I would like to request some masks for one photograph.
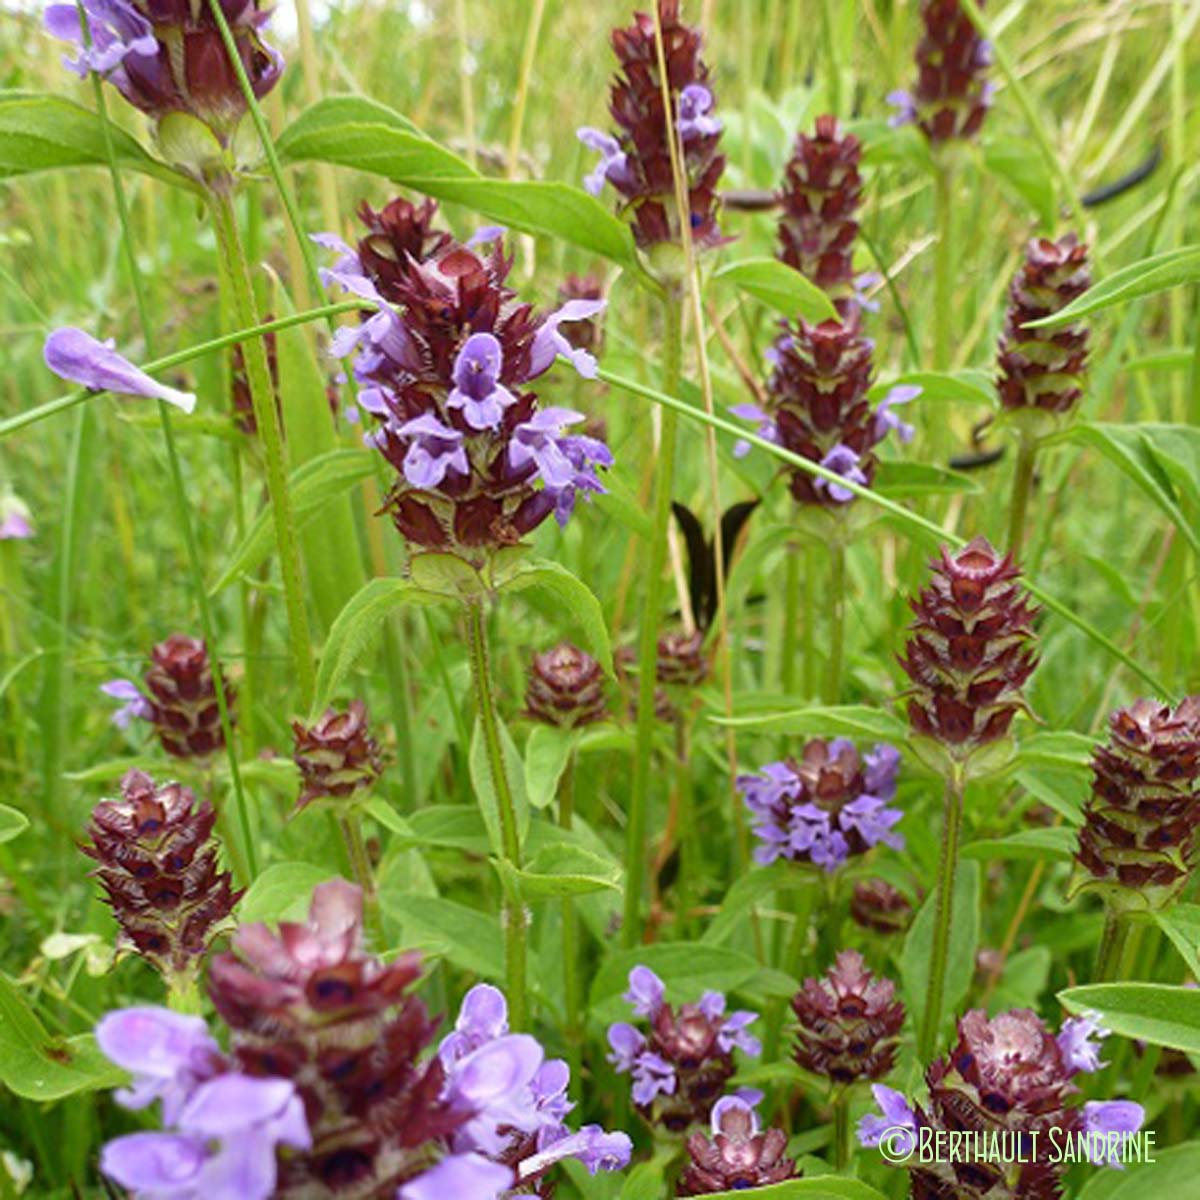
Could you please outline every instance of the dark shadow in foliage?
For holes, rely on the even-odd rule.
[[[694,617],[698,628],[707,632],[718,610],[718,590],[714,539],[707,538],[698,518],[685,505],[673,501],[672,508],[687,545],[689,568],[689,593]],[[759,504],[758,500],[737,503],[725,511],[721,519],[722,549],[721,580],[723,584],[728,577],[734,547],[746,522]]]

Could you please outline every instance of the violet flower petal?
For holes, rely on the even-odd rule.
[[[61,377],[90,389],[160,399],[190,413],[195,409],[196,395],[171,388],[158,382],[117,353],[112,340],[102,343],[79,328],[64,327],[51,332],[45,343],[43,353],[47,367]]]

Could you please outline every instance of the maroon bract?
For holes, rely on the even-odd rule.
[[[910,604],[916,616],[901,664],[913,683],[908,704],[909,723],[916,734],[938,741],[952,760],[962,762],[978,749],[1006,738],[1016,713],[1026,707],[1022,690],[1038,662],[1032,626],[1038,611],[1019,582],[1020,572],[1009,555],[1002,558],[985,538],[979,537],[953,555],[946,547],[931,565],[932,580]]]
[[[858,926],[886,935],[902,932],[908,927],[912,917],[912,905],[900,891],[883,879],[858,880],[854,886],[850,907],[850,915]]]
[[[345,711],[329,708],[317,721],[310,725],[293,721],[293,759],[301,774],[302,788],[296,807],[297,812],[314,801],[324,799],[347,800],[360,790],[370,787],[378,778],[382,770],[382,757],[378,743],[371,737],[365,707],[361,700],[353,700]]]
[[[418,1061],[436,1031],[423,1003],[407,991],[421,977],[419,957],[407,953],[386,964],[362,950],[362,892],[340,879],[317,886],[306,924],[281,922],[277,935],[261,924],[244,925],[235,934],[233,952],[219,955],[211,965],[209,991],[215,1007],[232,1031],[231,1054],[241,1070],[250,1075],[293,1079],[304,1101],[313,1143],[311,1151],[281,1163],[278,1197],[288,1200],[321,1196],[361,1198],[393,1195],[396,1185],[433,1163],[438,1150],[425,1144],[451,1135],[469,1116],[442,1099],[444,1072],[440,1060]]]
[[[786,1158],[787,1136],[781,1129],[760,1130],[757,1117],[752,1108],[738,1097],[726,1097],[713,1106],[711,1137],[697,1132],[686,1141],[689,1159],[677,1187],[676,1195],[684,1197],[758,1188],[799,1176],[794,1160]]]
[[[1119,909],[1158,909],[1172,900],[1186,884],[1195,866],[1200,815],[1200,697],[1192,696],[1175,707],[1145,697],[1112,715],[1109,741],[1094,752],[1092,794],[1087,805],[1076,857],[1084,872],[1081,887],[1103,893],[1107,903]]]
[[[836,117],[826,114],[816,119],[814,135],[800,133],[785,171],[784,183],[779,198],[783,211],[777,230],[780,242],[779,257],[827,293],[838,306],[843,317],[848,319],[856,308],[852,260],[854,243],[859,227],[856,218],[862,187],[859,166],[862,150],[860,141],[852,134],[841,134]]]
[[[103,799],[94,809],[86,832],[90,841],[79,848],[98,864],[94,872],[121,929],[120,944],[147,959],[170,981],[194,977],[214,937],[243,893],[232,888],[230,874],[217,868],[218,846],[212,834],[216,816],[207,800],[198,804],[192,792],[176,782],[158,786],[147,773],[131,770],[121,782],[121,799]]]
[[[1088,356],[1089,331],[1085,323],[1073,322],[1050,328],[1028,329],[1027,323],[1055,314],[1087,290],[1091,285],[1087,246],[1070,233],[1057,241],[1044,238],[1033,239],[1027,247],[1026,260],[1013,279],[1009,293],[1010,303],[999,342],[997,390],[1006,410],[1034,409],[1056,414],[1069,413],[1081,397]]]
[[[820,979],[808,978],[790,1003],[799,1023],[794,1058],[802,1068],[828,1078],[834,1085],[846,1085],[858,1080],[877,1080],[888,1074],[894,1064],[899,1035],[905,1016],[904,1006],[896,999],[894,983],[872,975],[861,954],[852,949],[840,952],[833,967]]]
[[[223,749],[225,744],[212,670],[205,641],[182,634],[174,634],[155,646],[151,653],[152,664],[143,678],[153,710],[151,718],[163,747],[168,753],[178,757],[206,759]],[[225,698],[231,717],[235,695],[232,685],[225,681]]]
[[[609,716],[603,669],[595,659],[571,643],[563,642],[546,652],[534,655],[530,666],[525,699],[526,715],[539,722],[564,728],[572,728],[602,720]]]
[[[670,631],[660,636],[657,645],[656,677],[659,684],[685,688],[696,688],[709,676],[710,665],[705,652],[703,631],[695,630],[689,633],[682,631]]]

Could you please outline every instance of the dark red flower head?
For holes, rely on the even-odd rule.
[[[197,804],[192,791],[175,782],[158,787],[148,774],[133,770],[121,782],[122,798],[102,800],[94,809],[87,830],[90,842],[80,846],[83,853],[98,863],[94,873],[121,928],[121,944],[146,958],[165,976],[194,975],[219,928],[243,893],[232,888],[230,874],[217,868],[218,846],[212,834],[216,813],[207,801]]]
[[[1002,558],[984,537],[978,537],[953,555],[946,547],[931,565],[931,583],[910,603],[916,617],[901,665],[913,683],[907,711],[914,733],[940,742],[952,759],[963,761],[976,749],[1006,737],[1015,714],[1025,706],[1022,690],[1037,664],[1033,624],[1038,611],[1019,582],[1020,572],[1009,555]]]
[[[330,708],[311,726],[295,720],[292,724],[294,744],[293,759],[300,771],[303,787],[296,805],[297,811],[317,799],[348,799],[360,790],[370,787],[379,777],[383,765],[379,745],[371,736],[365,707],[362,701],[354,700],[344,712]]]
[[[151,665],[143,679],[153,711],[149,718],[154,725],[163,748],[172,756],[187,758],[207,758],[222,750],[225,745],[212,670],[206,645],[203,640],[182,634],[174,634],[152,648]],[[225,698],[231,717],[235,696],[233,686],[225,680]]]
[[[595,659],[571,643],[563,642],[546,652],[534,655],[530,666],[525,700],[527,716],[542,723],[567,728],[581,726],[605,719],[608,715],[603,669]]]
[[[800,1176],[793,1159],[786,1158],[787,1136],[782,1130],[773,1128],[761,1132],[754,1109],[737,1097],[725,1097],[714,1105],[711,1117],[711,1137],[697,1132],[686,1141],[689,1158],[675,1195],[685,1197],[759,1188]]]

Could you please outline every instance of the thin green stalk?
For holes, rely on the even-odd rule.
[[[482,605],[478,600],[467,604],[468,647],[479,722],[487,753],[489,772],[498,807],[504,857],[515,871],[521,868],[521,845],[515,805],[509,783],[492,689]],[[515,1030],[527,1029],[528,1024],[525,910],[519,898],[506,901],[503,919],[505,938],[507,995],[512,1025]]]
[[[837,45],[835,16],[833,0],[821,0],[821,15],[822,33],[826,55],[825,71],[828,94],[828,111],[838,115],[843,115],[842,100],[841,63]]]
[[[1129,922],[1120,914],[1110,909],[1106,913],[1104,929],[1097,955],[1094,982],[1113,982],[1119,980],[1121,973],[1121,966],[1129,934]]]
[[[1035,472],[1037,449],[1037,441],[1031,437],[1021,436],[1018,442],[1017,454],[1010,505],[1008,549],[1015,559],[1021,560],[1025,537],[1028,509]]]
[[[646,582],[640,621],[638,661],[638,689],[633,772],[628,819],[626,856],[627,872],[622,935],[625,946],[637,945],[641,935],[641,905],[646,886],[646,847],[652,750],[656,726],[655,695],[657,684],[657,646],[664,590],[663,577],[666,562],[676,455],[677,413],[668,409],[662,412],[659,453],[654,478],[653,518],[646,572]],[[671,395],[679,390],[681,367],[682,311],[679,294],[672,292],[664,298],[663,387]]]
[[[239,329],[180,351],[155,359],[142,365],[141,369],[148,374],[154,375],[171,368],[219,351],[237,343],[264,336],[272,332],[342,313],[361,311],[362,301],[351,301],[322,306],[281,318]],[[47,402],[0,422],[0,439],[35,423],[76,407],[94,397],[106,394],[102,391],[85,388]]]
[[[362,832],[361,819],[357,811],[352,810],[337,817],[337,823],[344,841],[355,880],[363,894],[366,925],[376,936],[381,933],[378,896],[374,875]]]
[[[203,1009],[196,971],[186,971],[172,975],[168,980],[167,1005],[172,1011],[186,1015],[200,1015]]]
[[[513,106],[513,113],[507,160],[507,173],[510,178],[515,178],[518,172],[519,160],[530,80],[535,60],[540,33],[547,0],[534,0],[530,13],[520,66],[519,75]]]
[[[580,969],[580,926],[575,899],[569,895],[562,898],[561,907],[564,1004],[565,1015],[564,1032],[571,1083],[578,1099],[582,1081],[582,1066],[584,1035],[584,1002]],[[559,783],[559,823],[561,828],[569,833],[573,829],[576,755],[572,752]]]
[[[305,604],[295,526],[291,508],[280,418],[263,342],[256,340],[243,343],[243,354],[255,418],[263,448],[268,492],[270,498],[288,621],[291,655],[299,693],[299,708],[306,712],[311,706],[315,684],[311,638]],[[231,197],[226,192],[210,192],[210,204],[219,250],[223,257],[237,319],[242,325],[252,325],[256,318],[252,282],[238,230]]]
[[[833,1118],[833,1165],[837,1171],[844,1170],[850,1161],[851,1143],[850,1131],[851,1127],[848,1089],[840,1086],[831,1098]]]
[[[941,1023],[945,997],[945,985],[950,933],[953,916],[953,892],[958,860],[962,815],[962,784],[960,779],[950,778],[946,781],[941,851],[936,899],[933,941],[931,949],[928,989],[918,1043],[918,1061],[926,1063],[932,1060]]]
[[[1194,426],[1200,425],[1200,289],[1197,289],[1195,297],[1195,310],[1193,332],[1193,355],[1190,373],[1190,388],[1188,418],[1190,424]]]
[[[935,168],[935,218],[937,239],[935,247],[934,334],[933,369],[938,372],[948,371],[951,365],[953,333],[953,315],[956,310],[955,279],[954,163],[944,154],[938,157]],[[936,422],[934,430],[944,429],[944,422]]]
[[[839,702],[841,691],[844,655],[846,592],[846,546],[840,537],[829,546],[830,560],[830,593],[828,600],[830,607],[830,636],[828,670],[824,700],[827,705],[835,705]]]
[[[816,642],[815,631],[817,606],[815,565],[817,554],[816,548],[810,544],[803,552],[804,558],[802,641],[801,653],[803,662],[804,695],[807,700],[816,694]]]
[[[799,551],[790,546],[785,549],[784,624],[781,652],[780,681],[784,694],[790,696],[795,693],[797,668],[799,623],[801,618],[800,606],[801,600]]]

